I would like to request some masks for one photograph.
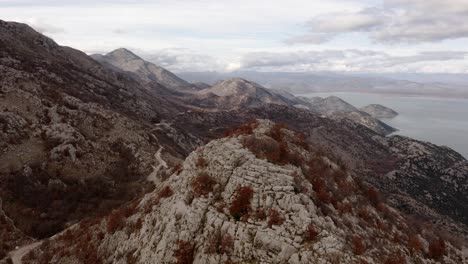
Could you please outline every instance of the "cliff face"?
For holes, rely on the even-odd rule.
[[[331,158],[318,153],[312,142],[308,144],[303,137],[269,121],[259,120],[240,127],[228,137],[213,141],[191,153],[182,165],[154,192],[103,218],[84,222],[71,228],[53,239],[29,255],[30,264],[45,261],[49,263],[151,263],[156,260],[161,263],[327,263],[354,263],[364,261],[368,263],[403,263],[407,262],[432,263],[437,260],[446,263],[462,263],[468,260],[466,256],[449,242],[441,240],[431,229],[412,224],[397,211],[384,203],[376,189],[371,186],[357,182],[353,175]]]

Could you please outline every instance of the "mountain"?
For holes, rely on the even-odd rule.
[[[189,155],[178,171],[173,174],[158,189],[139,200],[101,219],[74,226],[31,253],[30,263],[61,263],[65,260],[81,263],[117,262],[146,263],[157,260],[163,263],[310,263],[317,259],[339,263],[355,263],[363,260],[375,263],[404,263],[415,258],[423,261],[442,260],[446,263],[460,263],[468,260],[459,249],[449,242],[440,240],[435,232],[429,228],[420,233],[418,225],[410,222],[400,213],[380,200],[378,192],[371,186],[360,184],[332,158],[314,152],[297,134],[269,121],[259,120],[241,127],[229,137],[213,141]],[[276,155],[284,147],[285,155]]]
[[[43,263],[121,263],[152,262],[156,260],[190,262],[191,256],[201,263],[226,261],[276,263],[284,258],[293,263],[312,259],[325,262],[412,263],[464,263],[467,257],[459,254],[465,249],[456,240],[468,238],[468,161],[451,149],[399,136],[386,136],[371,126],[373,117],[351,107],[335,98],[304,99],[283,91],[270,90],[250,81],[239,79],[223,81],[205,91],[177,91],[155,81],[145,82],[133,73],[99,63],[80,51],[61,46],[23,24],[0,21],[0,199],[0,253],[10,252],[14,262]],[[326,115],[312,109],[314,104],[320,105]],[[352,112],[333,111],[332,106]],[[6,257],[0,263],[10,263]]]
[[[371,104],[364,107],[360,108],[360,110],[367,113],[376,118],[393,118],[397,116],[398,114],[397,112],[389,108],[382,105],[376,104]]]
[[[67,47],[63,47],[24,24],[0,21],[0,143],[0,197],[3,201],[3,211],[25,235],[37,238],[49,237],[76,221],[103,213],[145,192],[145,187],[140,184],[153,169],[154,155],[161,146],[155,136],[159,133],[166,134],[165,130],[152,132],[156,123],[185,111],[185,107],[153,91],[154,84],[143,85],[124,74],[108,70],[84,53]],[[179,152],[171,152],[174,157],[181,156]]]
[[[368,128],[372,130],[381,135],[388,135],[398,131],[398,129],[392,127],[365,112],[359,111],[349,111],[347,112],[337,112],[331,115],[330,114],[330,118],[340,121],[344,118],[351,120]]]
[[[291,103],[289,99],[273,92],[255,83],[246,80],[244,79],[236,78],[217,83],[217,84],[209,88],[199,91],[197,95],[192,102],[194,104],[203,105],[207,107],[226,110],[235,109],[243,107],[253,107],[265,104],[280,104],[287,105]]]
[[[179,73],[179,77],[192,82],[200,81],[212,84],[220,80],[232,78],[242,78],[250,80],[269,88],[285,90],[294,94],[302,94],[318,92],[352,92],[397,94],[406,95],[433,96],[460,98],[468,98],[468,92],[466,88],[466,81],[461,81],[467,77],[462,74],[455,77],[456,81],[453,81],[454,78],[446,78],[437,74],[431,75],[422,75],[417,78],[413,78],[412,74],[345,74],[322,72],[267,72],[245,71],[237,71],[228,73],[210,72],[187,72]]]
[[[326,98],[321,99],[323,100],[314,99],[313,98],[311,102],[312,106],[311,105],[312,110],[316,111],[322,114],[328,115],[333,114],[339,112],[349,112],[358,111],[358,109],[353,106],[345,101],[335,96],[330,96]]]
[[[144,60],[130,51],[124,48],[120,48],[104,55],[97,54],[91,55],[91,57],[107,67],[121,70],[133,74],[140,80],[145,83],[154,81],[159,83],[168,88],[178,91],[192,90],[194,89],[193,85],[185,81],[163,68]]]
[[[203,82],[196,82],[191,84],[200,90],[207,89],[211,87],[212,87],[212,86]]]

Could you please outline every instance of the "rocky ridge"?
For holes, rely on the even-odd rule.
[[[185,81],[163,68],[144,60],[130,51],[124,48],[120,48],[104,55],[97,54],[91,55],[91,57],[108,67],[124,71],[136,76],[140,80],[144,82],[150,82],[154,81],[159,83],[168,88],[178,91],[189,91],[195,89],[193,85]]]
[[[365,112],[374,117],[379,119],[384,118],[392,118],[397,117],[398,113],[392,109],[389,108],[379,104],[371,104],[361,108],[359,110]]]
[[[456,247],[450,242],[442,239],[428,227],[414,226],[397,211],[380,200],[378,192],[371,186],[361,184],[335,161],[316,152],[314,146],[305,142],[301,136],[268,121],[259,120],[241,127],[226,138],[213,141],[189,155],[183,165],[154,192],[102,219],[91,220],[71,228],[30,254],[27,263],[39,263],[44,260],[50,263],[151,263],[156,259],[162,263],[312,263],[396,263],[435,263],[440,260],[446,263],[462,263],[468,261],[465,249]],[[262,152],[260,146],[272,148],[272,152]],[[273,154],[276,148],[280,156]]]

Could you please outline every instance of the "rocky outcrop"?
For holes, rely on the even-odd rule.
[[[450,242],[442,240],[429,228],[421,228],[409,222],[396,210],[382,202],[377,191],[369,186],[358,184],[352,175],[327,156],[323,156],[313,151],[314,146],[306,143],[296,134],[270,122],[261,120],[244,126],[233,132],[230,137],[214,141],[190,154],[179,171],[175,173],[154,192],[145,196],[142,200],[112,213],[107,217],[86,222],[73,227],[29,255],[29,263],[87,263],[91,262],[132,263],[151,263],[157,260],[162,263],[314,263],[354,263],[358,262],[379,263],[407,262],[432,263],[439,261],[446,263],[461,263],[468,260],[461,250],[453,246]],[[281,154],[275,157],[274,151],[277,147]]]
[[[382,119],[383,118],[393,118],[397,116],[398,114],[397,112],[389,108],[379,104],[370,104],[370,105],[360,108],[360,110],[367,113],[372,116],[376,118]]]

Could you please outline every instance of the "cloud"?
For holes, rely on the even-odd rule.
[[[450,51],[430,52],[422,52],[414,55],[402,56],[391,55],[383,51],[361,50],[348,49],[348,50],[305,51],[293,52],[261,52],[245,54],[241,60],[240,65],[242,70],[273,71],[328,71],[351,72],[423,72],[429,69],[446,69],[444,62],[450,61],[453,66],[450,69],[456,72],[466,72],[468,69],[468,64],[464,60],[467,52]],[[458,64],[454,62],[461,62]]]
[[[432,42],[442,41],[448,39],[468,38],[468,25],[466,18],[468,15],[468,1],[464,0],[384,0],[383,7],[378,7],[366,8],[356,12],[325,13],[314,17],[306,24],[311,34],[326,33],[332,33],[337,34],[355,32],[369,32],[370,38],[377,42],[384,43],[409,43]],[[307,40],[306,35],[294,38]],[[304,42],[317,43],[313,41],[302,41]]]
[[[367,8],[355,13],[345,12],[331,13],[317,16],[313,18],[307,23],[310,28],[315,32],[326,33],[336,33],[354,31],[368,31],[382,24],[384,16],[381,10],[376,8]]]
[[[317,34],[312,34],[296,37],[290,38],[286,40],[285,39],[285,43],[291,45],[299,43],[309,43],[320,44],[325,43],[331,40],[334,36],[334,34],[319,33]]]
[[[204,71],[225,71],[228,66],[211,56],[197,53],[187,49],[166,49],[154,52],[141,53],[143,58],[169,70],[176,72]]]
[[[26,19],[21,19],[15,20],[22,23],[25,23],[32,27],[33,29],[42,34],[51,34],[60,33],[64,32],[64,29],[60,27],[50,24],[44,20],[43,19],[33,18],[30,18]]]

